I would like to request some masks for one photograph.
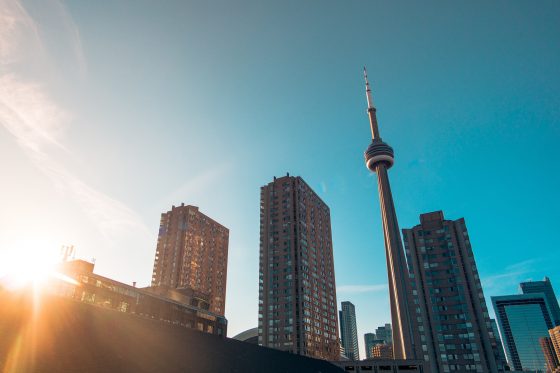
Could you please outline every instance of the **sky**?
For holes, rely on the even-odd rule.
[[[395,165],[389,172],[400,226],[407,229],[419,223],[419,214],[442,209],[449,220],[465,217],[486,297],[516,293],[519,281],[548,277],[560,292],[558,228],[560,221],[560,149],[560,3],[556,1],[425,2],[401,1],[272,1],[252,0],[162,1],[108,1],[0,0],[0,254],[16,252],[23,256],[58,251],[61,245],[74,245],[79,258],[96,260],[96,273],[125,282],[149,286],[161,213],[180,203],[191,204],[230,229],[226,313],[229,337],[257,325],[260,187],[286,172],[301,176],[331,208],[338,302],[349,300],[356,306],[360,348],[363,357],[363,335],[390,321],[385,258],[376,180],[364,165],[363,153],[370,141],[362,69],[367,65],[382,137],[395,149]]]

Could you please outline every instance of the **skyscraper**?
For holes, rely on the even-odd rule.
[[[329,208],[301,177],[292,177],[288,175],[274,180],[261,188],[260,209],[259,309],[258,324],[259,344],[269,347],[318,358],[333,360],[338,360],[340,353],[338,329],[337,306],[330,215]]]
[[[384,345],[385,344],[392,345],[392,331],[391,324],[388,323],[383,326],[378,326],[380,327],[376,328],[375,334],[377,338],[378,339],[383,340]]]
[[[508,363],[513,370],[529,370],[546,371],[546,360],[539,343],[540,337],[547,337],[552,326],[550,311],[545,295],[540,293],[491,297],[500,330],[503,337]]]
[[[409,295],[414,324],[415,340],[421,342],[416,345],[418,356],[423,356],[426,363],[424,367],[432,373],[443,373],[455,370],[497,373],[495,342],[479,276],[464,219],[453,220],[445,220],[442,210],[420,215],[420,224],[410,229],[403,229],[404,244],[410,275],[409,281],[412,291]]]
[[[351,360],[360,360],[359,355],[359,351],[356,322],[355,305],[348,301],[341,302],[340,320],[341,342],[345,352],[345,355]]]
[[[543,281],[531,281],[519,283],[522,294],[542,293],[545,295],[549,307],[551,312],[552,321],[555,327],[556,326],[560,325],[560,309],[556,295],[552,286],[549,278],[545,277]]]
[[[393,328],[393,353],[395,358],[399,359],[412,358],[416,357],[407,294],[410,292],[408,278],[400,233],[387,171],[394,163],[393,149],[381,139],[378,126],[375,108],[365,68],[364,73],[366,88],[366,95],[368,106],[367,112],[369,117],[372,141],[365,153],[366,168],[377,174],[379,195],[386,253],[392,324]]]
[[[210,305],[210,311],[219,315],[224,315],[225,310],[229,230],[200,212],[198,207],[182,205],[178,207],[172,206],[171,210],[161,215],[157,245],[152,278],[152,286],[163,286],[173,288],[186,288],[207,294]]]

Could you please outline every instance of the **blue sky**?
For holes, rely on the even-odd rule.
[[[226,314],[231,335],[257,325],[259,187],[287,172],[302,176],[331,207],[338,301],[351,300],[356,306],[360,336],[389,321],[385,261],[376,180],[366,169],[362,157],[370,138],[361,68],[367,64],[383,138],[395,149],[396,161],[390,176],[401,228],[415,226],[420,213],[442,209],[449,220],[465,217],[487,296],[517,292],[518,281],[549,276],[558,289],[560,278],[555,270],[560,251],[556,238],[560,220],[559,177],[560,103],[560,3],[553,1],[434,2],[342,1],[154,1],[73,2],[0,0],[0,26],[0,192],[0,250],[57,250],[61,244],[75,244],[79,258],[96,258],[96,272],[125,282],[149,284],[160,213],[179,203],[193,204],[231,230]]]

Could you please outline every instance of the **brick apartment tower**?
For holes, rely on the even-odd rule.
[[[172,288],[186,288],[207,294],[210,305],[210,311],[223,316],[225,309],[229,230],[199,211],[198,207],[183,204],[177,207],[173,206],[171,210],[161,215],[160,224],[152,280],[152,286],[166,286]]]
[[[302,355],[329,360],[338,360],[340,352],[338,332],[337,307],[330,214],[329,208],[305,182],[301,177],[287,176],[273,179],[275,180],[261,188],[260,209],[259,309],[258,324],[259,344],[265,346]]]
[[[409,295],[415,340],[418,341],[416,355],[425,359],[425,371],[432,373],[444,373],[456,371],[469,371],[483,373],[499,371],[499,354],[472,249],[464,219],[452,220],[445,220],[441,211],[420,215],[420,224],[410,229],[403,229],[404,245],[410,273],[410,286],[412,291]]]

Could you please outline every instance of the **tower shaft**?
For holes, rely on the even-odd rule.
[[[378,126],[375,107],[366,73],[364,68],[364,74],[366,85],[366,96],[368,104],[368,112],[372,137],[372,141],[365,153],[366,168],[377,174],[378,182],[378,187],[386,253],[391,312],[393,328],[393,348],[394,358],[400,359],[415,358],[415,352],[411,322],[410,309],[408,303],[408,295],[410,288],[404,252],[392,195],[387,171],[394,163],[393,149],[381,139]]]
[[[392,325],[393,325],[393,348],[394,358],[400,358],[402,359],[414,357],[414,353],[410,317],[407,299],[408,282],[407,273],[401,238],[386,166],[382,163],[378,163],[375,168],[378,179],[378,187],[385,243],[390,301]]]

